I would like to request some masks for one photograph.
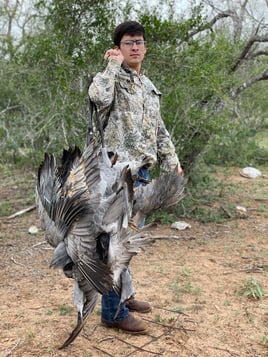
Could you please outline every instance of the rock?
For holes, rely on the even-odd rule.
[[[172,229],[180,230],[184,230],[188,228],[191,228],[191,225],[186,222],[182,221],[176,221],[178,222],[174,222],[171,226]]]
[[[28,232],[29,234],[34,235],[38,234],[39,231],[37,227],[33,225],[29,227]]]
[[[262,176],[262,172],[257,169],[253,167],[246,167],[244,168],[240,171],[240,175],[244,177],[253,179],[258,177]]]

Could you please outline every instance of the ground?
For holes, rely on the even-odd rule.
[[[132,260],[131,267],[138,299],[149,301],[152,306],[152,313],[137,316],[148,324],[148,334],[143,336],[127,335],[121,331],[105,328],[100,321],[100,303],[77,338],[66,350],[57,350],[76,324],[76,312],[72,302],[72,281],[64,277],[62,272],[48,268],[53,251],[44,240],[43,233],[29,234],[29,228],[34,225],[40,228],[35,209],[13,218],[8,218],[11,214],[34,204],[34,173],[4,168],[0,174],[1,217],[0,222],[0,278],[0,356],[81,357],[99,356],[132,357],[162,356],[199,357],[261,357],[268,356],[268,283],[267,279],[268,263],[268,214],[267,171],[258,179],[248,179],[239,175],[239,167],[215,173],[224,184],[221,188],[217,202],[207,204],[217,206],[230,216],[226,222],[205,224],[193,219],[182,219],[192,227],[181,231],[171,229],[170,225],[159,225],[153,231],[155,242]],[[235,213],[229,211],[230,204],[246,207],[246,212],[239,210]]]

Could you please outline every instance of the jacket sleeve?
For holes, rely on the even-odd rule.
[[[180,163],[173,144],[169,134],[161,117],[160,116],[158,123],[157,142],[158,156],[160,160],[160,167],[166,171],[170,171],[175,169],[176,165],[180,166]]]
[[[120,70],[121,66],[117,61],[113,60],[109,60],[106,68],[103,72],[97,73],[93,79],[93,81],[90,86],[88,92],[90,98],[96,105],[99,111],[101,112],[110,107],[113,101],[115,92],[115,79]]]

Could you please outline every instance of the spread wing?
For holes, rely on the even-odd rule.
[[[179,202],[183,198],[183,194],[185,183],[184,177],[177,174],[177,167],[173,172],[165,173],[154,179],[145,186],[139,186],[135,188],[134,197],[133,217],[133,221],[138,225],[143,218],[148,216],[151,212],[160,208],[165,208],[173,205]]]
[[[107,154],[105,147],[92,138],[82,153],[77,148],[64,151],[58,163],[53,155],[45,155],[44,161],[39,168],[36,188],[38,209],[41,222],[46,234],[46,239],[55,249],[51,262],[52,267],[61,268],[67,277],[74,279],[74,302],[77,307],[78,315],[77,325],[70,336],[61,347],[65,347],[74,340],[81,330],[86,320],[95,307],[98,294],[103,294],[112,288],[116,290],[122,303],[133,293],[127,279],[127,269],[132,257],[138,253],[141,248],[150,242],[150,237],[148,233],[138,230],[136,226],[142,216],[146,216],[153,210],[176,203],[181,197],[183,189],[183,179],[175,173],[165,174],[154,180],[148,185],[134,189],[134,179],[141,164],[111,162]]]

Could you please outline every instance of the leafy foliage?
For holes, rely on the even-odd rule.
[[[98,2],[83,0],[54,0],[48,3],[42,0],[36,4],[35,12],[38,25],[30,35],[24,35],[17,47],[11,38],[5,38],[6,46],[1,48],[1,65],[0,118],[1,160],[30,161],[35,165],[40,159],[45,151],[59,152],[66,145],[83,145],[87,126],[87,95],[88,75],[93,74],[103,68],[103,52],[112,45],[112,30],[120,19],[136,18],[145,26],[148,43],[148,51],[144,65],[149,75],[162,92],[162,114],[174,142],[181,162],[186,174],[190,175],[201,154],[207,163],[242,164],[253,161],[256,154],[265,162],[267,154],[261,152],[255,141],[255,133],[263,127],[267,111],[267,89],[264,83],[258,83],[259,91],[252,87],[237,97],[232,95],[243,80],[249,79],[265,67],[265,61],[260,58],[251,61],[235,70],[235,65],[244,45],[241,39],[231,40],[228,31],[217,30],[204,14],[204,5],[192,6],[189,17],[179,18],[175,15],[173,2],[161,2],[156,9],[134,10],[128,3],[120,9],[116,9],[118,4],[104,0]]]

